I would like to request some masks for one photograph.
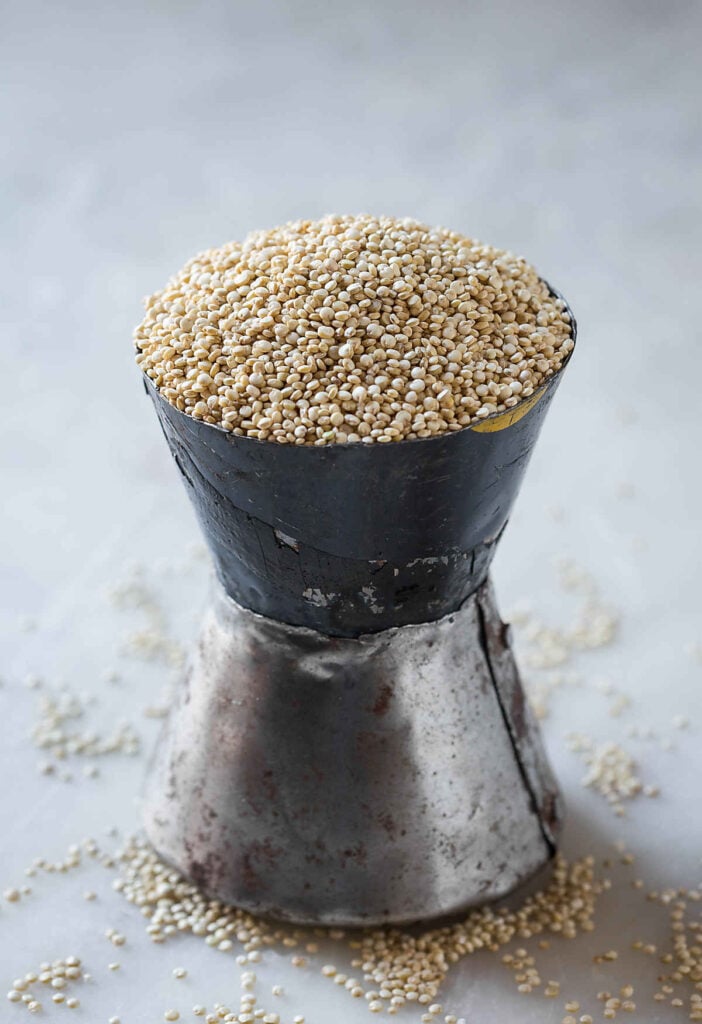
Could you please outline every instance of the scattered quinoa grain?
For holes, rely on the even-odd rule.
[[[595,876],[593,857],[585,857],[570,864],[558,856],[549,884],[539,893],[529,897],[517,910],[479,908],[448,929],[432,928],[417,937],[403,930],[371,929],[349,939],[354,956],[353,964],[362,970],[362,978],[347,977],[332,964],[324,964],[320,971],[333,982],[340,975],[347,991],[356,999],[365,996],[369,1004],[379,1004],[377,1011],[397,1012],[404,1004],[415,1002],[429,1012],[440,1006],[436,997],[452,964],[481,948],[499,949],[516,939],[552,934],[569,938],[589,929],[597,898],[604,885]],[[117,856],[122,884],[118,891],[138,907],[146,920],[146,930],[153,942],[161,942],[187,931],[205,941],[214,936],[229,934],[253,954],[289,935],[242,911],[210,900],[163,862],[144,840],[132,837]],[[525,975],[526,981],[532,988],[542,984],[532,958],[522,946],[512,958],[515,971]],[[244,971],[241,976],[242,990],[254,986],[256,978],[253,971]],[[251,1014],[258,1021],[264,1014],[242,1005],[242,1012]],[[253,1000],[247,993],[241,999]]]

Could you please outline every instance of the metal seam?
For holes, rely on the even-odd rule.
[[[556,845],[545,828],[539,809],[539,804],[531,780],[519,754],[519,750],[512,726],[499,690],[490,654],[485,615],[482,604],[481,588],[476,594],[476,603],[479,621],[480,641],[484,652],[488,670],[497,702],[507,731],[514,756],[521,778],[529,798],[531,812],[536,818],[542,837],[552,857],[556,852]]]

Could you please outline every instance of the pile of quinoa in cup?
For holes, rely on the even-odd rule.
[[[534,393],[563,363],[573,347],[571,323],[563,300],[552,295],[533,267],[522,258],[441,228],[431,228],[410,219],[363,216],[329,216],[317,221],[300,221],[248,235],[243,242],[231,242],[193,257],[163,290],[146,299],[146,313],[135,333],[138,364],[167,401],[189,415],[241,436],[290,444],[384,442],[427,437],[462,428],[514,406]]]

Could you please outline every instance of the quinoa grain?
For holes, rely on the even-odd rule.
[[[197,255],[161,290],[146,301],[146,315],[135,331],[138,364],[166,400],[184,413],[239,435],[289,444],[367,443],[426,437],[464,427],[526,400],[561,366],[573,346],[570,320],[565,307],[525,260],[443,229],[432,229],[408,219],[362,216],[330,216],[318,221],[300,221],[250,235],[241,243],[233,242]]]

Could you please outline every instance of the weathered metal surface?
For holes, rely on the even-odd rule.
[[[348,638],[401,625],[434,620],[458,608],[486,579],[495,546],[505,525],[545,415],[563,371],[548,379],[538,395],[475,426],[429,438],[381,444],[332,444],[318,447],[284,445],[237,436],[178,411],[144,378],[169,446],[179,467],[225,590],[240,604],[269,617]]]
[[[548,761],[544,756],[539,728],[523,689],[511,646],[509,625],[502,622],[497,609],[492,583],[489,579],[476,596],[485,649],[496,692],[524,779],[547,839],[554,847],[563,815],[562,799]]]
[[[507,893],[550,860],[556,828],[557,801],[546,810],[541,785],[555,792],[537,732],[523,727],[518,677],[508,649],[492,638],[499,622],[490,589],[484,586],[457,611],[437,621],[391,629],[350,640],[271,620],[240,607],[216,584],[195,657],[163,733],[149,775],[144,808],[147,833],[160,853],[209,893],[253,911],[299,922],[358,924],[409,921],[452,913]],[[509,701],[500,678],[509,678]]]

